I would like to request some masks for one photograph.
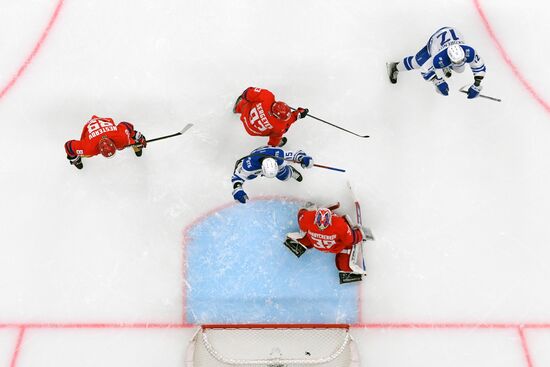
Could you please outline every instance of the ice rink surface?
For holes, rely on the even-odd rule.
[[[185,347],[194,329],[188,311],[189,281],[186,231],[198,221],[240,209],[232,203],[230,178],[235,161],[266,141],[248,136],[231,108],[236,97],[248,86],[266,87],[290,105],[308,107],[312,114],[372,137],[362,140],[308,118],[294,124],[288,134],[288,149],[305,149],[318,163],[346,168],[346,175],[315,168],[304,172],[303,183],[257,180],[246,184],[249,197],[284,196],[323,203],[339,200],[350,204],[345,181],[350,180],[363,207],[363,217],[377,238],[368,247],[367,265],[369,274],[358,290],[358,317],[352,331],[360,347],[363,366],[454,367],[464,366],[537,367],[550,365],[549,225],[550,87],[547,4],[538,0],[362,1],[340,0],[264,1],[95,0],[0,0],[0,121],[4,140],[0,147],[1,206],[0,307],[0,366],[183,366]],[[483,57],[488,68],[483,93],[504,99],[502,103],[467,99],[457,89],[473,82],[469,71],[450,78],[451,96],[441,97],[416,72],[402,73],[396,86],[388,83],[384,63],[417,53],[434,31],[449,24],[458,28]],[[140,159],[129,150],[120,152],[112,159],[90,158],[81,172],[69,165],[62,148],[66,140],[78,138],[83,125],[93,114],[131,122],[149,138],[176,132],[190,121],[196,125],[183,136],[149,145]],[[250,270],[250,261],[258,252],[241,250],[244,261],[233,261],[231,277]],[[315,312],[307,293],[290,297]],[[260,266],[276,278],[281,269],[265,261]],[[221,254],[238,255],[224,238]],[[261,228],[266,218],[251,216],[251,227]],[[219,230],[239,234],[239,226],[223,227]]]

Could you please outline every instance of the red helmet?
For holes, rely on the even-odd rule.
[[[277,101],[272,104],[271,111],[274,116],[278,119],[283,120],[288,120],[291,116],[291,110],[289,106],[285,103],[283,102]]]
[[[315,214],[314,222],[320,230],[323,230],[330,226],[332,221],[332,213],[330,209],[324,208],[318,208]]]
[[[107,137],[103,136],[98,144],[98,147],[100,152],[104,157],[109,158],[113,156],[116,152],[116,147],[113,141]]]

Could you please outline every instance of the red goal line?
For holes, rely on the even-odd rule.
[[[550,329],[550,323],[410,323],[381,322],[377,323],[365,323],[349,324],[350,328],[379,329]],[[0,329],[6,328],[45,329],[187,329],[202,326],[198,324],[178,323],[158,323],[156,322],[128,323],[27,323],[0,323]],[[314,326],[318,324],[298,324],[301,326]],[[288,326],[288,324],[281,324],[278,326]],[[249,324],[253,326],[258,324]]]

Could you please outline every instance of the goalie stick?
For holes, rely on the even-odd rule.
[[[157,141],[173,137],[181,135],[191,128],[193,125],[192,123],[188,123],[183,129],[176,133],[160,137],[155,138],[148,140],[146,140],[147,144],[151,142]],[[142,144],[136,143],[132,144],[129,146],[139,146]]]
[[[367,239],[374,239],[371,232],[367,229],[365,236],[362,242],[357,244],[353,246],[350,256],[350,260],[349,264],[351,269],[356,273],[366,275],[366,266],[364,256],[365,251],[364,246]],[[348,180],[347,185],[349,190],[355,207],[357,224],[363,228],[362,223],[361,207],[355,195],[351,186],[350,182]]]
[[[481,94],[479,94],[479,97],[487,99],[498,102],[501,102],[502,100],[498,98],[493,97]],[[460,92],[467,94],[468,94],[469,85],[466,85],[460,89]]]

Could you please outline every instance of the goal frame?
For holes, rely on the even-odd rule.
[[[329,361],[338,358],[345,348],[349,348],[350,361],[342,367],[360,367],[358,348],[353,338],[350,334],[350,324],[327,324],[323,323],[309,324],[296,324],[286,323],[282,324],[268,323],[252,323],[248,324],[205,324],[199,325],[188,345],[185,358],[185,367],[202,367],[195,363],[195,350],[198,343],[209,342],[204,332],[205,330],[214,329],[233,330],[237,329],[264,330],[295,330],[336,329],[345,330],[345,337],[336,353],[327,357]],[[244,365],[248,364],[253,365],[274,363],[266,360],[243,360],[242,364],[237,361],[226,362],[219,359],[215,350],[211,350],[203,343],[204,348],[207,350],[211,357],[228,366],[235,365]],[[288,359],[280,361],[287,364],[310,366],[321,365],[327,362],[315,361],[298,360]]]

